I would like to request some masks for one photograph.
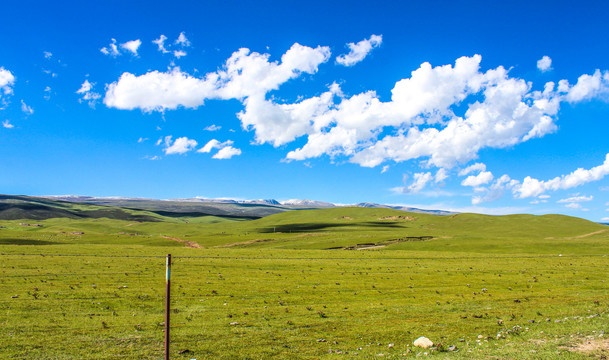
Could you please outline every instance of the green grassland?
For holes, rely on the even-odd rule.
[[[463,214],[440,216],[377,208],[340,208],[283,212],[258,219],[187,212],[180,216],[151,209],[116,208],[87,204],[64,204],[65,210],[82,216],[0,220],[0,350],[0,359],[162,359],[165,254],[172,253],[172,359],[260,359],[413,358],[425,356],[441,359],[582,359],[607,357],[609,308],[609,227],[576,218],[557,215],[534,216],[528,215],[494,216]],[[423,335],[442,345],[426,350],[412,347],[413,340]],[[120,216],[83,215],[83,211],[126,212]]]

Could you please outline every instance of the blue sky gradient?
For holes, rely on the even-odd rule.
[[[609,74],[606,15],[609,5],[601,0],[579,3],[556,1],[514,2],[465,1],[389,2],[195,1],[172,4],[165,2],[6,1],[3,5],[0,50],[0,193],[36,195],[69,194],[160,198],[221,197],[241,198],[312,199],[344,204],[371,202],[494,214],[517,213],[561,213],[609,223]],[[487,129],[465,145],[460,130],[445,138],[433,135],[473,119]],[[304,103],[327,96],[313,116],[298,115]],[[240,60],[232,74],[227,63],[229,58]],[[154,42],[164,36],[165,52]],[[507,127],[513,130],[492,135],[491,131]],[[353,49],[351,62],[340,62]],[[261,63],[257,77],[247,77]],[[443,105],[436,103],[444,96],[451,99]],[[457,62],[471,67],[459,72]],[[395,97],[401,85],[406,96]],[[477,108],[484,115],[470,118]],[[548,81],[554,86],[542,93]],[[420,97],[427,90],[431,98]]]

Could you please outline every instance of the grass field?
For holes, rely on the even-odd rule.
[[[42,227],[18,225],[26,220],[1,221],[0,233],[0,290],[0,357],[10,359],[162,359],[165,254],[172,253],[172,359],[268,359],[413,358],[426,355],[440,359],[583,359],[608,357],[609,289],[606,269],[609,263],[609,227],[574,218],[553,215],[496,217],[468,214],[441,216],[407,213],[385,209],[338,208],[325,210],[287,212],[251,221],[239,221],[223,218],[183,218],[178,222],[145,222],[111,219],[51,219],[37,221]],[[423,335],[442,345],[426,350],[412,347],[413,340]],[[190,241],[203,248],[190,248],[174,239]]]

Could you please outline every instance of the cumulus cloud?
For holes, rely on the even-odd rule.
[[[104,101],[107,106],[122,109],[132,109],[139,108],[145,112],[171,110],[179,107],[194,108],[203,105],[205,99],[242,99],[255,96],[263,97],[269,91],[277,89],[283,83],[304,73],[312,73],[317,71],[317,66],[329,58],[329,49],[320,47],[315,49],[295,44],[281,57],[281,63],[268,61],[269,54],[250,53],[249,49],[241,49],[233,54],[226,62],[223,68],[217,72],[207,74],[201,79],[185,73],[176,68],[166,72],[153,71],[139,76],[129,73],[123,73],[119,80],[108,85]],[[257,126],[256,122],[244,126]]]
[[[197,141],[183,137],[177,138],[172,144],[171,139],[173,137],[169,136],[164,139],[166,146],[164,150],[166,155],[175,154],[183,154],[190,151],[194,150],[198,144]]]
[[[220,150],[211,158],[216,159],[229,159],[234,156],[241,155],[241,150],[233,147],[233,141],[229,140],[225,141],[226,142],[221,142],[215,139],[212,139],[196,152],[203,153],[209,153],[216,148]]]
[[[415,173],[413,177],[413,181],[411,185],[408,186],[408,191],[411,192],[416,193],[422,190],[427,184],[429,182],[433,180],[433,176],[430,172],[426,172],[424,173]]]
[[[600,180],[609,174],[609,153],[608,153],[603,164],[589,169],[578,168],[578,169],[566,175],[559,176],[549,180],[540,180],[527,176],[522,183],[517,186],[513,189],[515,195],[519,198],[526,198],[540,195],[545,192],[568,189],[582,185],[589,182]]]
[[[181,32],[177,39],[172,44],[171,42],[167,43],[165,42],[169,39],[165,35],[161,34],[159,38],[152,41],[152,43],[156,44],[159,51],[165,54],[167,53],[171,53],[178,59],[182,57],[187,55],[186,51],[183,50],[183,48],[188,47],[192,44],[190,42],[187,38],[184,32]],[[170,49],[174,47],[180,47],[181,49],[177,49],[173,50]]]
[[[463,169],[459,172],[459,176],[465,176],[473,172],[481,172],[486,171],[486,165],[483,163],[475,163]]]
[[[181,32],[175,42],[175,44],[179,45],[183,47],[188,47],[191,45],[190,41],[186,37],[184,32]]]
[[[5,120],[2,122],[2,126],[5,128],[10,129],[14,128],[14,125],[11,124],[9,120]]]
[[[21,100],[21,109],[23,113],[27,115],[31,115],[34,113],[34,109],[30,106],[27,105],[24,101],[25,100]]]
[[[221,143],[217,140],[216,139],[212,139],[201,148],[202,149],[197,150],[197,152],[204,153],[208,153],[212,151],[213,149],[218,148]]]
[[[352,43],[346,44],[350,51],[346,54],[337,57],[336,60],[337,63],[344,66],[352,66],[358,63],[364,59],[368,55],[372,49],[380,46],[382,42],[382,35],[372,35],[369,39],[365,39],[357,43]]]
[[[110,44],[106,47],[101,48],[100,51],[101,52],[106,55],[114,57],[120,55],[120,52],[117,45],[116,39],[112,38]]]
[[[384,165],[381,171],[381,173],[383,173],[387,172],[390,167],[389,165],[385,165],[385,167]]]
[[[222,148],[211,158],[215,159],[229,159],[235,156],[241,155],[241,150],[233,147],[231,146],[227,146]]]
[[[604,73],[597,69],[593,75],[584,74],[579,77],[577,83],[571,87],[567,80],[560,80],[558,91],[562,92],[566,92],[566,100],[572,103],[591,99],[600,96],[609,94],[609,72],[605,71]]]
[[[212,139],[205,145],[200,149],[196,152],[204,153],[208,153],[212,151],[214,149],[219,149],[230,146],[234,143],[230,140],[224,141],[226,142],[221,142],[215,139]]]
[[[0,99],[2,99],[2,95],[9,95],[13,93],[13,91],[12,86],[13,86],[15,82],[15,78],[13,74],[8,70],[3,67],[0,67]]]
[[[46,59],[51,59],[53,55],[52,53],[48,51],[44,51],[43,54]]]
[[[76,93],[81,95],[81,98],[79,100],[80,103],[84,102],[88,103],[90,107],[94,108],[96,103],[100,99],[101,95],[93,90],[95,83],[91,83],[86,79],[81,86],[76,92]]]
[[[537,67],[540,71],[545,72],[551,70],[552,61],[550,57],[546,56],[544,56],[539,60],[537,62]]]
[[[573,86],[566,80],[545,83],[542,90],[533,90],[533,84],[523,79],[510,76],[509,71],[502,66],[483,71],[480,67],[482,56],[460,57],[453,64],[434,66],[427,62],[422,64],[407,77],[396,82],[387,101],[381,101],[374,90],[346,96],[338,83],[331,84],[326,92],[292,102],[281,102],[269,94],[291,79],[317,72],[320,65],[328,61],[331,51],[326,47],[313,48],[295,44],[277,61],[270,61],[270,55],[253,52],[246,48],[235,51],[219,70],[196,77],[175,68],[166,72],[152,71],[142,75],[125,73],[116,81],[108,85],[104,100],[106,106],[121,109],[139,109],[146,112],[200,107],[208,99],[238,99],[245,107],[237,114],[243,129],[254,131],[254,143],[281,146],[301,138],[303,145],[287,153],[286,160],[306,160],[322,156],[346,157],[348,161],[367,167],[375,167],[388,161],[399,162],[419,160],[422,166],[439,168],[434,177],[431,171],[417,173],[412,184],[402,187],[402,192],[418,191],[431,182],[444,180],[449,170],[477,159],[480,150],[487,148],[507,148],[556,131],[557,116],[562,102],[577,102],[609,95],[609,73],[598,70],[591,75],[583,74]],[[577,186],[574,179],[586,175],[581,172],[555,180],[542,181],[527,177],[521,182],[511,179],[506,175],[496,179],[483,163],[476,163],[459,171],[459,175],[468,177],[461,183],[475,188],[477,203],[496,198],[509,189],[519,198],[538,196],[549,190]],[[159,50],[165,49],[165,36],[158,39]],[[595,170],[591,178],[598,177],[599,170]]]
[[[137,39],[136,40],[128,41],[120,45],[121,48],[126,50],[133,54],[131,55],[137,56],[138,54],[138,50],[141,44],[141,40]]]
[[[487,171],[483,171],[476,175],[472,175],[468,176],[465,180],[462,181],[461,185],[466,186],[474,187],[478,187],[482,185],[487,184],[492,181],[494,177],[492,173]]]
[[[165,35],[161,34],[159,38],[152,41],[153,43],[157,45],[159,51],[160,51],[163,53],[167,53],[170,51],[165,48],[165,42],[167,39],[167,37]]]
[[[434,179],[436,183],[440,183],[444,181],[444,180],[448,178],[448,174],[446,170],[444,168],[440,168],[436,173]]]
[[[553,118],[537,105],[536,101],[551,95],[535,94],[536,99],[531,101],[530,85],[521,79],[510,78],[502,66],[483,73],[479,71],[480,56],[458,58],[454,66],[448,65],[433,68],[429,63],[425,63],[408,78],[397,82],[392,92],[392,99],[388,102],[381,102],[375,93],[371,91],[349,97],[340,96],[338,104],[328,101],[311,120],[316,125],[301,132],[309,138],[304,146],[287,154],[288,159],[301,160],[326,154],[350,156],[350,161],[368,167],[374,167],[387,160],[400,162],[423,157],[428,157],[427,165],[449,168],[476,158],[479,150],[486,147],[507,147],[556,130]],[[451,108],[475,93],[483,96],[483,102],[477,101],[469,105],[463,117],[455,115]],[[385,129],[395,131],[379,139],[378,134]],[[288,110],[312,98],[293,105],[282,104],[284,110]]]
[[[123,73],[118,81],[109,84],[103,101],[105,106],[129,110],[139,108],[145,112],[171,110],[182,106],[188,108],[195,108],[203,104],[203,100],[209,98],[215,90],[215,84],[211,81],[202,80],[181,72],[177,67],[169,72],[162,72],[154,71],[138,76],[128,73]]]
[[[100,51],[104,54],[109,56],[116,57],[122,54],[119,49],[119,48],[129,52],[130,53],[135,56],[139,55],[138,54],[138,50],[141,44],[141,40],[139,39],[128,41],[119,45],[117,45],[116,39],[112,38],[110,44],[106,47],[101,48]]]

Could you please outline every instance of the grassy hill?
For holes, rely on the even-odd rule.
[[[0,242],[18,243],[22,240],[77,244],[177,244],[178,239],[207,248],[345,249],[386,249],[391,250],[512,253],[571,253],[575,254],[609,252],[609,227],[582,219],[560,215],[522,215],[492,216],[476,214],[459,214],[443,216],[407,212],[383,208],[340,208],[288,211],[253,220],[231,215],[218,216],[195,212],[178,212],[132,209],[27,198],[1,199],[0,218],[14,220],[0,222]],[[38,227],[18,225],[29,218],[43,226]]]
[[[181,216],[170,210],[121,208],[91,204],[75,204],[14,197],[2,199],[0,214],[24,217],[0,222],[0,286],[0,354],[13,359],[53,359],[162,358],[165,254],[172,253],[172,359],[290,359],[385,358],[413,359],[428,355],[441,359],[583,359],[606,356],[609,307],[605,270],[609,264],[609,227],[577,218],[558,215],[526,215],[492,216],[469,214],[439,216],[379,208],[338,208],[284,212],[253,220],[183,211]],[[412,347],[412,342],[420,336],[428,336],[437,346],[429,351]]]

